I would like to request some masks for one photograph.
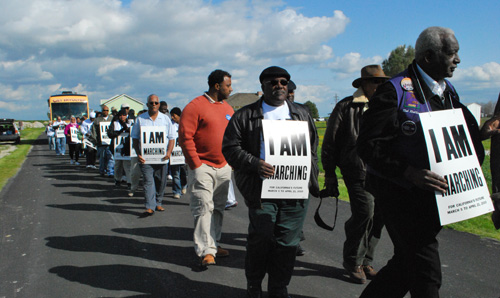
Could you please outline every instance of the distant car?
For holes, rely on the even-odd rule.
[[[16,144],[20,144],[20,133],[14,121],[14,119],[0,119],[0,142],[8,141],[12,141]]]

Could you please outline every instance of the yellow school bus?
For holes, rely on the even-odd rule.
[[[48,113],[49,119],[56,120],[59,115],[63,121],[69,122],[71,117],[71,116],[80,117],[84,116],[89,114],[89,108],[88,97],[85,95],[73,93],[72,91],[63,91],[61,94],[53,95],[48,99],[49,112]]]

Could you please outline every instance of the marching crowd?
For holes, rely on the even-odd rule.
[[[136,114],[124,103],[119,111],[111,111],[104,105],[101,112],[91,112],[88,119],[71,118],[69,125],[59,118],[47,127],[50,149],[64,156],[67,141],[71,164],[79,165],[83,152],[86,168],[95,169],[99,159],[99,175],[113,178],[117,186],[125,180],[129,188],[128,196],[134,196],[142,176],[145,199],[144,217],[163,211],[162,200],[168,178],[172,179],[174,198],[188,197],[194,221],[193,237],[195,252],[202,266],[215,265],[217,258],[230,256],[230,252],[220,245],[224,210],[237,205],[232,187],[238,187],[248,208],[249,223],[245,262],[248,297],[262,297],[262,280],[268,275],[268,297],[289,297],[287,289],[292,277],[296,256],[304,253],[299,244],[304,237],[302,230],[309,199],[289,197],[271,198],[263,195],[265,183],[277,178],[276,167],[267,160],[273,152],[268,150],[262,127],[277,120],[301,121],[305,123],[309,151],[308,178],[308,196],[319,197],[318,170],[318,136],[314,122],[305,106],[294,102],[295,86],[288,71],[280,67],[272,66],[263,70],[259,77],[263,94],[259,100],[236,111],[225,101],[233,90],[230,73],[217,69],[208,76],[208,91],[192,100],[183,110],[176,108],[171,109],[154,94],[147,96],[147,109]],[[321,160],[325,173],[325,189],[320,196],[339,197],[336,167],[340,169],[349,194],[351,216],[345,224],[346,239],[343,250],[343,266],[353,282],[362,284],[372,279],[360,297],[404,297],[409,291],[412,297],[439,297],[441,273],[437,236],[441,227],[434,193],[446,193],[449,181],[430,170],[424,136],[418,115],[424,112],[458,109],[462,111],[479,163],[485,154],[480,140],[498,133],[500,120],[491,119],[481,132],[470,111],[461,104],[455,88],[445,78],[450,78],[460,61],[458,54],[459,46],[452,29],[431,26],[424,30],[416,41],[414,61],[406,70],[392,78],[386,76],[380,65],[367,65],[361,69],[361,76],[352,82],[355,91],[336,105],[329,118],[321,151]],[[394,257],[378,272],[372,265],[376,246],[384,224],[394,245]],[[145,129],[163,130],[161,157],[152,163],[144,149]],[[179,163],[173,160],[181,154],[185,160]]]

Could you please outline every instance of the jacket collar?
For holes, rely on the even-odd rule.
[[[368,99],[365,95],[361,87],[360,87],[354,92],[353,97],[353,103],[368,103]]]

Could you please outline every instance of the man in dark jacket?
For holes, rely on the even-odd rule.
[[[384,221],[394,246],[394,256],[378,273],[374,280],[366,288],[360,297],[404,297],[409,290],[412,297],[438,298],[441,284],[441,267],[438,249],[437,235],[441,229],[435,196],[436,192],[445,193],[448,186],[444,178],[431,170],[419,113],[452,109],[462,109],[480,164],[484,157],[484,150],[481,143],[477,122],[467,108],[461,104],[454,88],[445,78],[452,77],[453,73],[460,61],[458,54],[459,45],[452,30],[440,27],[431,27],[424,30],[417,39],[415,49],[415,60],[407,69],[379,87],[369,103],[369,108],[363,117],[357,145],[358,154],[367,163],[368,171],[377,175],[377,203],[381,207]]]
[[[308,205],[308,200],[294,199],[266,199],[261,197],[263,179],[269,178],[274,175],[274,167],[262,159],[263,141],[262,119],[308,121],[311,151],[311,173],[309,183],[309,191],[311,195],[317,196],[319,191],[317,179],[318,172],[316,151],[318,139],[314,123],[307,110],[303,107],[287,100],[287,86],[290,79],[289,73],[283,68],[272,66],[264,70],[260,76],[261,87],[263,91],[263,97],[256,102],[244,107],[236,112],[231,119],[225,132],[222,151],[227,161],[235,169],[235,181],[244,198],[249,210],[249,217],[250,221],[245,264],[245,272],[247,280],[247,292],[249,297],[262,297],[261,283],[266,273],[269,275],[268,284],[269,297],[288,297],[287,286],[291,279],[300,232],[302,228]]]
[[[383,225],[378,215],[374,221],[375,204],[373,195],[365,186],[366,167],[358,155],[355,147],[359,131],[361,117],[368,106],[368,101],[373,95],[377,87],[388,79],[380,65],[369,65],[361,68],[361,77],[353,81],[352,86],[357,89],[352,96],[345,98],[337,103],[329,118],[322,147],[322,162],[325,173],[325,185],[329,194],[335,197],[339,196],[338,183],[335,171],[339,166],[348,190],[352,215],[345,224],[346,239],[343,249],[343,265],[353,281],[362,284],[366,283],[366,276],[372,278],[377,274],[371,264],[375,247],[379,240]]]

